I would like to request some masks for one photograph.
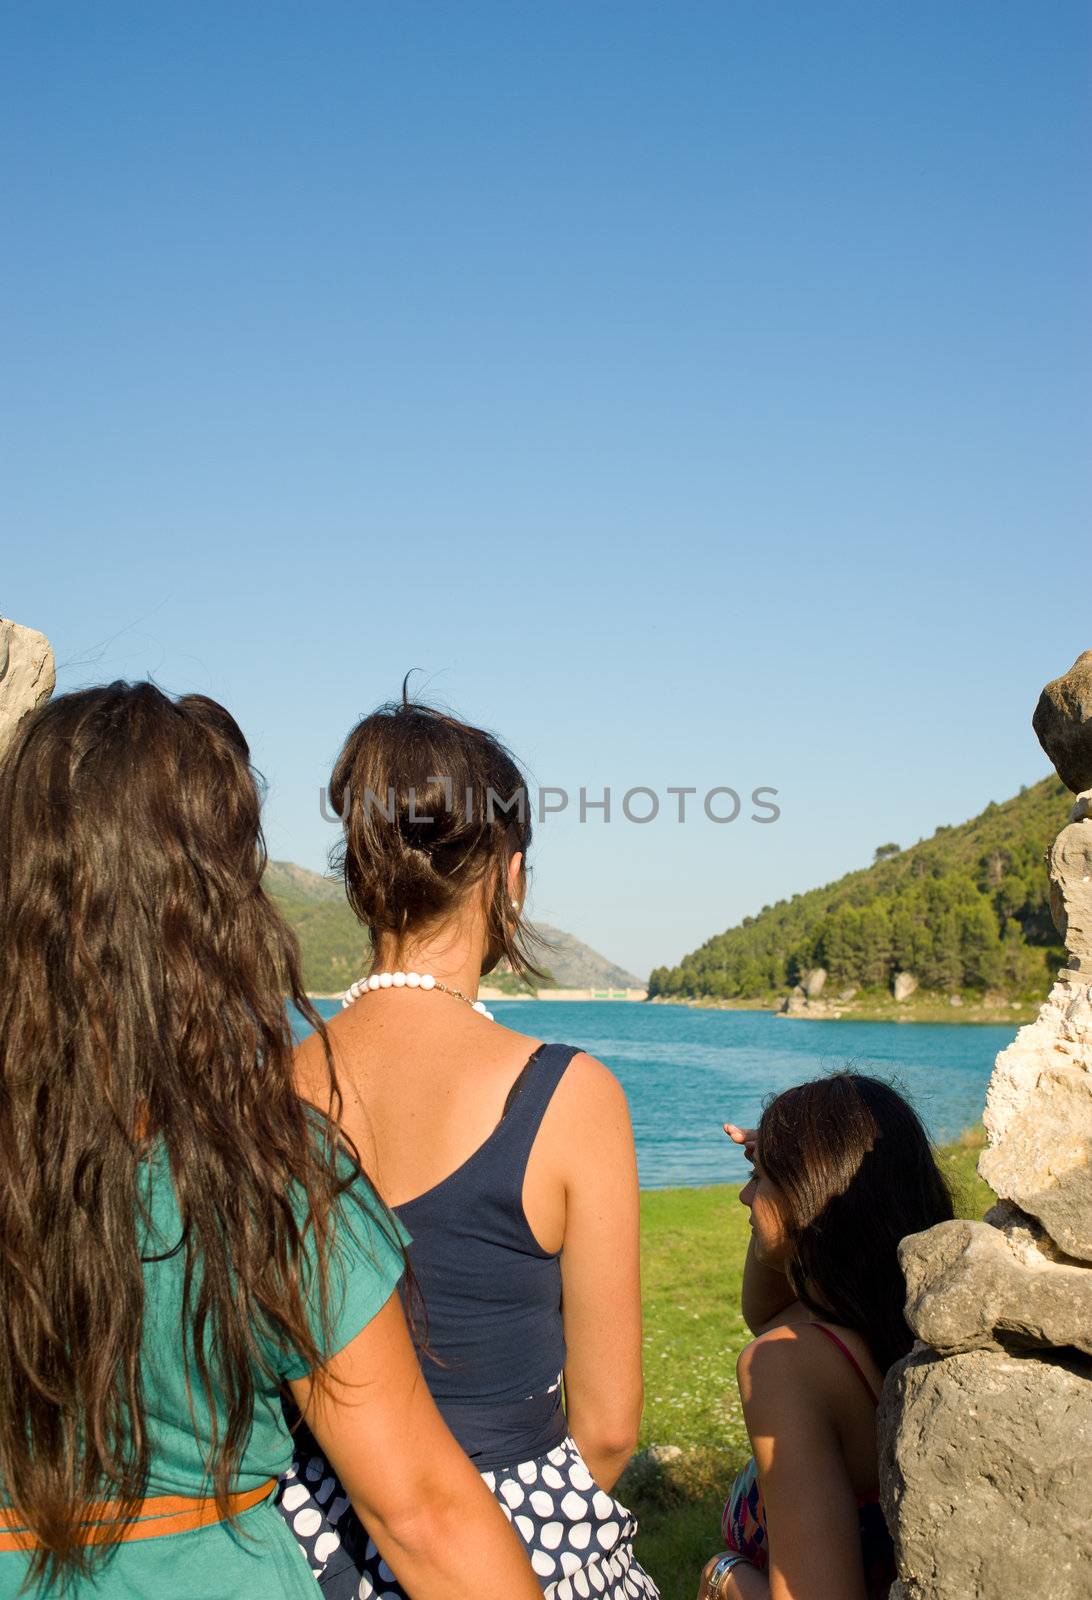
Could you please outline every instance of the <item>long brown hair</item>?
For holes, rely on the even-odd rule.
[[[528,784],[511,754],[494,735],[427,704],[409,700],[404,681],[402,702],[387,703],[359,722],[348,735],[331,773],[330,798],[344,824],[344,841],[336,853],[350,904],[376,944],[384,934],[398,940],[443,918],[475,888],[486,888],[487,937],[496,959],[505,958],[514,973],[524,977],[546,977],[532,953],[546,943],[510,904],[506,870],[512,854],[522,852],[525,874],[533,827]]]
[[[861,1333],[882,1371],[910,1350],[914,1337],[904,1317],[906,1289],[897,1254],[900,1239],[953,1217],[952,1199],[922,1123],[909,1103],[889,1084],[847,1068],[782,1092],[766,1108],[759,1123],[755,1154],[763,1172],[782,1191],[788,1214],[783,1218],[790,1241],[788,1278],[799,1299],[815,1313]]]
[[[326,1259],[332,1209],[355,1178],[334,1166],[340,1100],[327,1046],[333,1120],[305,1111],[294,1086],[286,994],[326,1040],[321,1020],[303,992],[296,942],[260,887],[265,860],[258,791],[243,734],[224,708],[200,695],[171,700],[150,683],[116,683],[59,697],[26,720],[0,760],[0,1306],[0,1483],[5,1498],[39,1542],[27,1578],[61,1588],[96,1559],[78,1533],[94,1502],[117,1501],[117,1532],[133,1518],[145,1493],[150,1457],[141,1354],[145,1300],[139,1196],[142,1161],[157,1147],[168,1154],[183,1227],[185,1278],[179,1360],[192,1333],[193,1367],[214,1423],[207,1470],[223,1511],[255,1413],[255,1372],[269,1370],[269,1340],[293,1349],[314,1368],[322,1361],[305,1296],[316,1261],[325,1323]],[[214,1392],[227,1419],[218,1435]]]

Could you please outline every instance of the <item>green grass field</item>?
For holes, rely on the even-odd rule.
[[[735,1359],[749,1335],[739,1311],[742,1268],[749,1236],[737,1186],[648,1191],[642,1195],[645,1380],[646,1401],[639,1448],[669,1444],[681,1447],[683,1456],[637,1477],[631,1469],[618,1491],[640,1518],[637,1555],[661,1588],[663,1600],[694,1600],[700,1567],[720,1547],[719,1522],[723,1501],[733,1476],[750,1452],[735,1383]],[[994,1198],[975,1170],[984,1135],[978,1130],[940,1152],[961,1216],[980,1217]]]

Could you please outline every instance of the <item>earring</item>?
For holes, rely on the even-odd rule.
[[[510,904],[512,909],[518,912],[520,908],[519,907],[519,902],[515,898],[511,898]]]

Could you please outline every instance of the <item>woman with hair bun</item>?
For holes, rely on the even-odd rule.
[[[381,1203],[339,1126],[340,1098],[320,1020],[302,990],[295,940],[264,893],[259,796],[242,732],[224,708],[199,695],[170,700],[151,684],[114,684],[56,698],[21,724],[0,762],[0,1597],[59,1595],[99,1600],[178,1596],[188,1600],[311,1600],[315,1582],[272,1497],[293,1450],[279,1398],[286,1383],[384,1553],[420,1600],[536,1600],[539,1591],[524,1553],[440,1417],[422,1381],[398,1293],[405,1235]],[[310,1064],[319,1112],[297,1094],[286,992],[317,1029]]]
[[[609,1492],[635,1446],[642,1405],[637,1173],[632,1134],[623,1091],[605,1066],[573,1045],[538,1041],[498,1024],[477,999],[480,978],[505,957],[514,973],[542,976],[532,960],[533,934],[523,917],[532,826],[526,783],[508,751],[488,733],[404,696],[382,708],[353,728],[334,766],[330,796],[345,824],[341,864],[349,902],[372,939],[371,975],[354,983],[329,1033],[340,1078],[350,1091],[344,1119],[385,1199],[413,1235],[409,1253],[427,1314],[423,1369],[440,1411],[516,1530],[549,1597],[655,1598],[658,1590],[633,1557],[634,1518]],[[329,1600],[405,1596],[369,1527],[352,1513],[321,1449],[303,1433],[281,1503]],[[298,1056],[301,1089],[322,1105],[322,1041],[310,1038]]]
[[[904,1315],[906,1291],[897,1251],[901,1239],[952,1217],[952,1198],[917,1114],[896,1090],[876,1078],[846,1070],[785,1090],[767,1105],[756,1131],[724,1127],[753,1163],[753,1175],[739,1195],[750,1211],[751,1237],[744,1270],[741,1310],[755,1337],[740,1353],[736,1373],[754,1455],[735,1479],[721,1525],[727,1547],[702,1572],[697,1600],[885,1600],[896,1576],[892,1545],[879,1503],[876,1408],[885,1373],[914,1343]]]

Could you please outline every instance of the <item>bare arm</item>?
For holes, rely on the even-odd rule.
[[[395,1293],[370,1323],[326,1365],[329,1384],[320,1389],[307,1378],[291,1382],[292,1395],[382,1555],[415,1600],[541,1600],[541,1591],[518,1539],[477,1472],[446,1427],[428,1391],[415,1356],[399,1298]]]
[[[741,1298],[741,1307],[744,1320],[753,1333],[762,1333],[774,1319],[795,1301],[796,1297],[784,1273],[757,1258],[754,1237],[751,1238],[745,1259]],[[756,1129],[725,1123],[724,1130],[734,1142],[742,1146],[746,1159],[753,1161]]]
[[[765,1508],[769,1545],[768,1600],[866,1600],[856,1503],[834,1421],[822,1402],[809,1356],[792,1325],[785,1325],[753,1342],[742,1351],[737,1368],[745,1418],[753,1446]],[[723,1600],[761,1600],[749,1570],[740,1566],[730,1575]]]
[[[607,1490],[615,1483],[635,1447],[643,1402],[639,1243],[639,1198],[636,1159],[628,1109],[622,1089],[608,1069],[592,1057],[580,1056],[571,1064],[565,1079],[565,1232],[561,1259],[564,1330],[568,1355],[564,1377],[569,1428],[594,1477]]]
[[[744,1319],[753,1334],[761,1334],[782,1314],[796,1303],[796,1297],[784,1273],[757,1259],[755,1239],[752,1235],[745,1258],[741,1296],[741,1308]]]

